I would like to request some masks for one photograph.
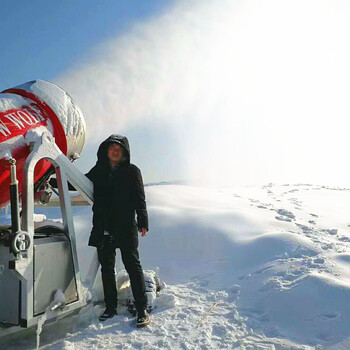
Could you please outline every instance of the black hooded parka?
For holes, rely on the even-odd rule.
[[[97,161],[95,166],[85,175],[93,182],[94,188],[93,219],[92,218],[93,225],[88,245],[96,247],[102,242],[105,230],[115,238],[115,248],[138,248],[138,228],[145,228],[148,232],[148,216],[146,206],[144,189],[142,177],[140,169],[135,165],[130,163],[130,149],[127,137],[117,134],[113,134],[100,144],[97,154]],[[123,150],[123,157],[117,168],[113,171],[108,156],[108,148],[111,143],[116,143],[120,145]],[[135,213],[137,216],[137,223],[135,219]]]

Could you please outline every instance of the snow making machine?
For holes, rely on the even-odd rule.
[[[86,126],[80,110],[65,91],[53,84],[38,79],[0,93],[0,209],[10,209],[11,219],[5,224],[0,222],[0,337],[37,325],[43,314],[47,321],[62,318],[79,310],[88,303],[87,293],[80,276],[71,200],[68,187],[68,181],[76,188],[85,202],[92,204],[93,189],[92,182],[79,171],[73,163],[79,156],[84,146]],[[56,175],[60,207],[62,214],[62,222],[46,221],[42,223],[36,223],[34,210],[36,203],[47,204],[52,194],[48,181],[54,174]],[[98,267],[96,256],[91,261],[89,277],[91,287],[94,282]]]

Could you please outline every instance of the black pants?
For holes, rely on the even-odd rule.
[[[115,247],[113,243],[113,238],[110,236],[105,236],[103,244],[97,249],[98,253],[98,258],[101,265],[102,281],[103,282],[104,296],[106,307],[116,307],[118,299],[115,272],[115,260],[116,256]],[[146,287],[142,267],[139,260],[138,248],[120,248],[122,260],[126,270],[129,275],[132,290],[135,301],[136,310],[143,310],[147,308],[147,304]]]

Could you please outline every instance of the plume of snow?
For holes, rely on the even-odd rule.
[[[96,149],[98,143],[110,134],[116,132],[129,134],[136,159],[146,173],[146,180],[151,181],[178,178],[194,179],[223,184],[256,183],[270,181],[285,182],[348,183],[349,164],[343,160],[346,156],[350,109],[348,98],[350,94],[350,50],[346,35],[350,30],[350,18],[349,3],[342,0],[329,0],[285,1],[271,0],[221,1],[208,0],[204,1],[180,1],[167,11],[152,19],[134,26],[122,35],[96,47],[85,60],[55,80],[69,92],[82,110],[87,122],[88,134],[88,150],[82,160],[92,165],[91,151]]]

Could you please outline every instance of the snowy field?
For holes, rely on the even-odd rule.
[[[334,188],[304,184],[279,186],[271,184],[264,186],[228,188],[207,188],[169,184],[160,184],[145,187],[150,218],[150,231],[145,238],[140,238],[140,255],[144,269],[159,267],[159,277],[166,285],[156,302],[156,308],[152,314],[153,323],[147,328],[135,329],[135,319],[121,306],[118,316],[101,324],[96,317],[102,310],[102,306],[88,307],[77,316],[46,326],[41,335],[41,345],[43,349],[285,349],[350,349],[350,218],[347,213],[350,206],[350,189]],[[75,207],[75,214],[81,270],[85,274],[94,249],[86,246],[91,224],[91,208]],[[35,330],[0,345],[3,349],[35,349]],[[54,209],[43,209],[48,218],[55,218]],[[98,279],[95,290],[95,299],[101,296],[100,283]],[[117,269],[123,269],[119,262]]]

